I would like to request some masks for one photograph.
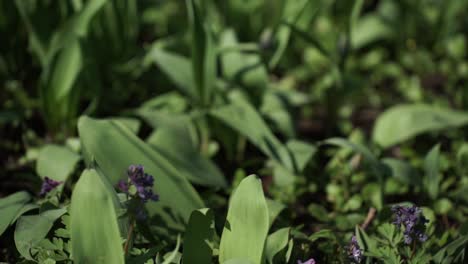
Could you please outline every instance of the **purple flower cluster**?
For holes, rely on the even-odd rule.
[[[42,185],[41,190],[39,194],[42,197],[44,197],[50,192],[62,183],[61,181],[56,181],[47,177],[45,177],[43,182]]]
[[[421,209],[415,205],[411,206],[406,206],[396,205],[391,208],[395,215],[395,219],[393,223],[399,228],[403,225],[405,229],[404,232],[404,240],[406,244],[411,244],[415,238],[421,242],[425,242],[428,238],[425,232],[426,228],[425,224],[429,221],[423,216]]]
[[[300,260],[297,261],[297,264],[316,264],[315,260],[312,258],[308,260],[307,260],[304,262],[303,262]]]
[[[357,239],[355,235],[353,235],[351,239],[351,241],[348,247],[347,246],[348,254],[349,258],[353,260],[352,261],[356,263],[360,263],[362,259],[363,250],[360,249]]]
[[[127,172],[128,178],[127,180],[122,180],[118,182],[118,187],[121,191],[126,193],[132,196],[139,197],[144,203],[150,200],[155,201],[159,201],[159,196],[153,193],[152,189],[154,184],[154,177],[144,172],[144,167],[141,165],[130,165]]]

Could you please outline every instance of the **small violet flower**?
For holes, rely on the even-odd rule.
[[[62,183],[61,181],[56,181],[47,177],[45,177],[43,182],[42,185],[41,190],[39,194],[42,197],[44,197],[50,192]]]
[[[405,244],[411,244],[415,239],[421,242],[425,242],[428,238],[425,233],[426,227],[425,225],[428,221],[424,216],[421,209],[415,205],[411,206],[404,206],[396,205],[392,207],[392,210],[395,215],[395,219],[393,223],[399,228],[403,225],[405,230],[404,231],[404,240]]]
[[[144,172],[144,167],[141,165],[130,165],[127,172],[128,179],[119,181],[118,186],[117,186],[121,191],[130,195],[131,196],[135,196],[140,198],[144,203],[150,200],[157,201],[159,200],[159,196],[153,193],[152,189],[154,184],[154,177]]]
[[[315,260],[312,258],[308,260],[307,260],[304,262],[303,262],[300,260],[297,261],[297,264],[316,264]]]
[[[353,235],[351,239],[351,241],[348,247],[347,248],[348,252],[347,252],[350,259],[352,259],[352,261],[356,263],[360,263],[362,259],[363,250],[360,249],[357,239],[355,235]]]

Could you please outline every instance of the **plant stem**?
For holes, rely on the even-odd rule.
[[[127,236],[127,238],[124,247],[125,256],[129,255],[128,254],[128,251],[130,243],[130,241],[132,238],[135,222],[132,218],[131,222]]]

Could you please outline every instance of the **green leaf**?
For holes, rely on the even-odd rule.
[[[286,144],[286,146],[289,150],[294,160],[295,165],[297,168],[299,173],[303,171],[310,160],[316,152],[317,148],[313,145],[303,141],[292,139],[294,140],[289,140]]]
[[[221,54],[221,62],[223,77],[230,81],[243,86],[250,90],[249,88],[254,88],[257,90],[263,90],[268,84],[268,73],[265,67],[262,63],[260,56],[257,54],[249,54],[236,50],[227,50]],[[237,40],[235,33],[232,29],[224,31],[221,36],[220,43],[222,49],[228,49],[240,45]]]
[[[285,166],[290,171],[295,172],[297,168],[295,168],[294,163],[288,149],[276,138],[258,112],[247,102],[243,99],[236,97],[229,105],[214,109],[211,113],[213,116],[229,126],[247,138],[250,142],[261,150],[269,157]]]
[[[196,210],[191,214],[184,238],[183,257],[183,263],[187,264],[210,263],[212,262],[212,249],[210,243],[212,243],[213,238],[214,234],[214,217],[212,212],[208,209],[203,209],[201,210]]]
[[[77,263],[124,263],[124,257],[122,243],[122,239],[120,234],[115,205],[116,193],[109,189],[104,181],[104,177],[98,174],[95,169],[86,169],[82,174],[75,187],[71,200],[70,220],[72,253],[73,260]]]
[[[267,260],[268,263],[273,264],[274,257],[280,252],[288,246],[289,238],[290,228],[284,228],[280,229],[268,236],[266,243],[265,250],[265,256]]]
[[[194,79],[193,74],[191,70],[190,60],[182,56],[166,51],[160,47],[155,43],[152,48],[145,58],[146,63],[153,61],[172,81],[181,92],[193,98],[196,96],[196,91],[194,85]]]
[[[383,164],[389,167],[392,173],[392,177],[403,183],[415,185],[420,183],[417,173],[408,162],[400,160],[393,158],[385,158],[381,160]]]
[[[216,48],[209,27],[209,23],[206,21],[207,15],[203,12],[207,10],[205,0],[186,0],[186,4],[188,9],[190,32],[191,32],[192,56],[192,67],[194,80],[198,98],[200,103],[205,106],[210,102],[215,80],[216,80]]]
[[[58,145],[51,144],[45,146],[41,148],[36,165],[36,170],[38,174],[42,178],[46,177],[46,176],[55,180],[65,182],[74,170],[76,165],[80,159],[80,156],[66,147]]]
[[[268,199],[266,199],[269,215],[269,227],[270,227],[278,216],[286,207],[285,205],[278,201],[266,198]]]
[[[359,19],[351,33],[351,44],[352,48],[356,50],[364,47],[374,42],[382,40],[391,38],[394,34],[393,30],[391,26],[385,23],[384,19],[379,16],[375,14],[366,15]]]
[[[365,231],[361,228],[361,227],[357,226],[355,228],[355,233],[359,246],[364,252],[368,251],[373,252],[371,251],[375,251],[376,247],[375,241],[369,238]]]
[[[137,134],[140,128],[141,124],[141,123],[138,119],[134,118],[118,117],[114,118],[112,118],[112,120],[126,127],[130,130],[135,134]]]
[[[179,234],[177,237],[177,241],[175,249],[172,251],[170,255],[165,258],[164,262],[161,263],[163,264],[169,264],[174,263],[173,261],[175,260],[179,253],[178,251],[181,243],[181,239]]]
[[[16,219],[18,214],[23,207],[30,201],[31,197],[27,192],[21,191],[10,195],[1,199],[0,200],[0,236]]]
[[[95,159],[106,176],[112,184],[116,184],[120,178],[125,177],[125,173],[129,165],[134,164],[141,164],[145,167],[145,171],[154,176],[155,180],[154,190],[160,197],[160,201],[156,203],[148,203],[148,209],[152,212],[159,211],[166,206],[187,221],[192,211],[204,207],[203,202],[195,190],[185,178],[180,175],[176,167],[169,163],[166,158],[146,144],[137,137],[126,127],[112,120],[97,120],[87,117],[80,117],[78,124],[78,128],[86,159],[89,164],[92,159]]]
[[[424,184],[431,198],[433,199],[437,198],[439,191],[440,177],[439,172],[440,174],[440,145],[438,144],[429,151],[424,160],[424,167],[425,173]]]
[[[242,180],[242,181],[232,195],[230,202],[225,226],[221,237],[219,261],[222,263],[231,259],[245,259],[250,261],[254,264],[261,264],[263,260],[263,252],[268,232],[269,224],[268,207],[263,192],[261,182],[254,174]]]
[[[75,101],[72,97],[72,93],[74,86],[82,67],[83,62],[82,61],[83,58],[81,48],[78,39],[73,40],[67,46],[58,53],[53,63],[49,64],[43,73],[41,88],[41,96],[42,106],[48,122],[51,127],[57,129],[67,117],[75,111],[74,107]]]
[[[52,227],[55,221],[67,211],[65,207],[60,209],[49,210],[37,215],[33,215],[23,216],[18,219],[14,235],[15,244],[17,249],[23,257],[29,260],[33,260],[33,256],[31,256],[31,250],[39,244],[46,236]]]
[[[363,155],[365,159],[369,162],[374,165],[377,165],[379,162],[377,158],[370,150],[363,146],[359,144],[354,143],[346,139],[340,138],[331,138],[324,141],[323,140],[323,144],[327,144],[337,146],[339,147],[352,149],[353,151]]]
[[[308,239],[313,242],[317,240],[318,239],[322,238],[332,240],[336,240],[336,237],[332,230],[327,229],[323,229],[321,230],[316,232],[309,236]]]
[[[408,105],[401,105],[390,108],[379,116],[374,127],[372,136],[374,141],[385,148],[398,144],[424,133],[462,126],[468,124],[468,113],[426,105],[416,104],[410,104]]]
[[[195,183],[206,186],[221,187],[223,188],[227,186],[224,176],[217,166],[209,159],[202,155],[198,146],[193,138],[193,134],[196,133],[187,118],[182,118],[170,125],[162,125],[149,137],[147,141],[155,151],[169,163],[178,169],[178,173],[182,176]]]

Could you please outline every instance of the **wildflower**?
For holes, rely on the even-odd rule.
[[[47,194],[61,184],[63,183],[60,181],[56,181],[47,177],[45,177],[43,182],[42,185],[41,190],[39,194],[41,197],[45,197],[46,195]]]
[[[315,260],[312,258],[308,260],[307,260],[304,262],[303,262],[300,260],[297,261],[298,264],[316,264]]]
[[[351,239],[350,245],[347,247],[348,251],[348,256],[356,263],[360,263],[362,259],[363,250],[360,249],[357,239],[355,235],[353,235]]]
[[[421,209],[415,205],[411,206],[404,206],[396,205],[391,208],[395,215],[395,219],[393,223],[399,228],[403,225],[405,229],[404,232],[404,240],[405,244],[411,244],[415,238],[416,239],[421,242],[425,242],[428,238],[425,232],[426,227],[425,225],[428,221],[423,215]]]
[[[121,191],[133,196],[139,197],[144,203],[150,200],[156,201],[159,200],[159,196],[153,193],[152,189],[154,184],[154,177],[144,172],[144,167],[141,165],[130,165],[127,172],[128,179],[119,181],[118,186],[117,186]]]

